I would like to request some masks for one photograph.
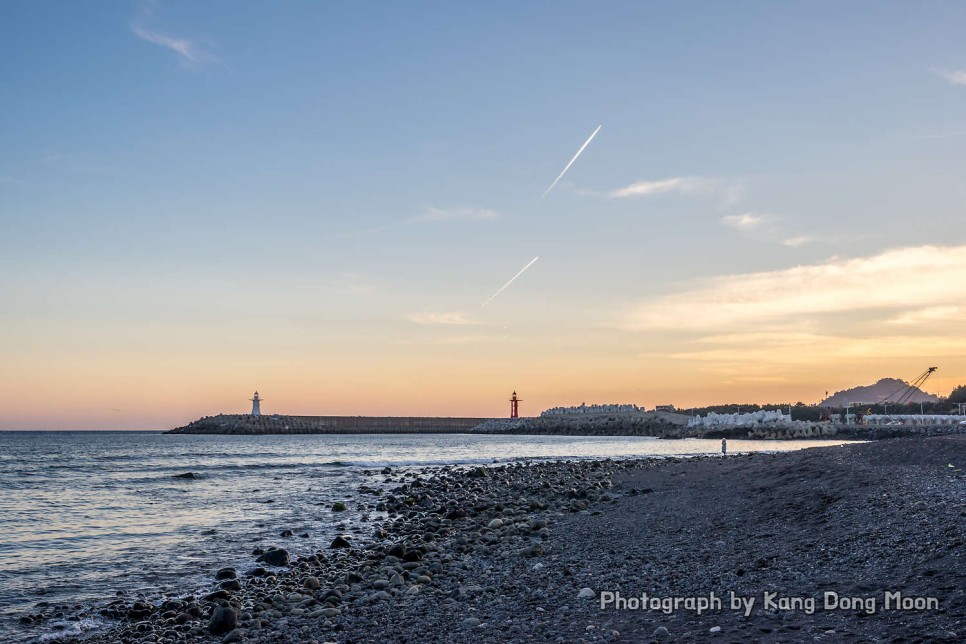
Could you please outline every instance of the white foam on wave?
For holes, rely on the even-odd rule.
[[[92,631],[102,628],[105,624],[103,620],[92,618],[84,618],[77,621],[57,620],[52,620],[46,623],[46,627],[58,629],[54,632],[44,634],[38,637],[37,642],[51,642],[77,638],[88,634]]]

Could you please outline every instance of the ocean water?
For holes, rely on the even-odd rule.
[[[358,485],[383,481],[363,474],[366,469],[602,457],[618,458],[719,453],[720,441],[614,437],[445,435],[290,435],[258,436],[168,435],[154,432],[0,432],[0,641],[78,632],[78,624],[49,622],[43,627],[22,628],[16,621],[42,601],[54,605],[95,605],[115,598],[117,591],[148,594],[193,592],[210,586],[214,571],[225,565],[251,567],[254,546],[280,545],[297,554],[324,549],[338,532],[372,532],[354,505]],[[831,441],[732,441],[728,452],[793,450],[811,446],[839,444]],[[333,501],[348,500],[351,512],[332,513]],[[279,538],[284,529],[309,537]],[[196,474],[195,480],[175,477],[187,471]]]

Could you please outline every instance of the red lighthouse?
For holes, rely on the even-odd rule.
[[[511,404],[511,409],[510,418],[518,418],[518,404],[520,401],[517,396],[517,393],[514,391],[510,400]]]

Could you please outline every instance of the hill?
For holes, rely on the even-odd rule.
[[[850,403],[878,403],[890,397],[894,399],[904,391],[910,385],[903,380],[892,378],[884,378],[872,385],[856,387],[837,392],[819,404],[823,407],[844,407]],[[911,403],[930,402],[938,402],[939,398],[935,395],[924,392],[916,388],[907,401]]]

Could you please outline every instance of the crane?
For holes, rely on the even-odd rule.
[[[897,405],[902,405],[907,404],[916,391],[919,391],[921,387],[931,375],[939,367],[930,367],[923,372],[913,381],[905,385],[881,401],[880,404],[893,403]]]

